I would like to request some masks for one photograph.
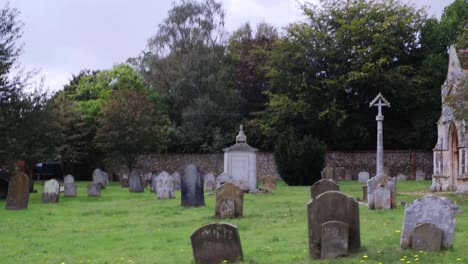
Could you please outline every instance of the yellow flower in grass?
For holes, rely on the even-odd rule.
[[[460,258],[455,259],[458,261],[462,261],[462,259]]]
[[[376,252],[379,253],[379,254],[383,252],[379,250]]]
[[[360,263],[364,263],[366,261],[362,260],[361,259]]]
[[[402,231],[400,230],[395,230],[395,233],[400,233]]]
[[[362,258],[367,259],[368,257],[369,256],[366,255],[362,256]]]

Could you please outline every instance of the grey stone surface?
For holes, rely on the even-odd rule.
[[[58,203],[59,199],[59,197],[60,185],[58,181],[54,179],[53,179],[46,181],[44,184],[44,188],[41,199],[42,203]]]
[[[364,171],[360,172],[359,171],[358,177],[358,181],[363,184],[367,184],[367,180],[368,181],[370,176],[369,173],[370,172]]]
[[[349,234],[348,251],[354,251],[360,249],[360,237],[359,210],[358,203],[351,197],[349,197],[342,193],[337,191],[328,191],[311,200],[307,205],[308,234],[309,242],[309,253],[312,257],[317,259],[321,257],[321,245],[323,242],[321,235],[322,235],[322,224],[323,224],[329,221],[340,221],[347,224],[349,228],[348,233]]]
[[[136,192],[134,193],[144,192],[144,188],[142,182],[142,180],[140,176],[134,173],[130,173],[128,181],[129,185],[129,192]]]
[[[346,223],[339,221],[329,221],[322,224],[321,231],[321,259],[334,258],[347,255],[348,253],[349,227]]]
[[[215,176],[213,173],[206,173],[204,177],[204,191],[206,192],[210,192],[214,190],[215,190],[216,185],[216,181]]]
[[[243,254],[238,230],[236,226],[225,223],[212,223],[204,226],[195,231],[191,236],[191,240],[195,263],[208,264],[216,264],[223,263],[223,261],[232,262],[243,260]]]
[[[225,173],[222,173],[216,177],[216,188],[218,188],[223,184],[229,182],[234,183],[233,177]]]
[[[377,209],[395,209],[397,205],[396,204],[396,178],[391,178],[385,175],[376,176],[371,179],[367,182],[367,188],[368,208],[372,210]]]
[[[76,184],[68,182],[70,183],[65,183],[64,190],[64,197],[76,197],[77,195],[77,189]]]
[[[178,171],[174,171],[174,173],[172,175],[174,182],[174,186],[176,190],[180,190],[181,188],[181,177],[179,172]]]
[[[10,180],[8,187],[8,192],[7,197],[6,204],[5,208],[9,210],[15,210],[26,209],[28,205],[29,193],[29,189],[30,179],[25,173],[21,172],[16,172]]]
[[[440,197],[429,195],[414,201],[406,206],[401,236],[400,244],[401,248],[406,249],[410,248],[411,244],[411,237],[416,226],[420,224],[429,223],[434,225],[438,228],[442,230],[443,234],[442,248],[446,249],[452,246],[454,237],[456,222],[456,215],[461,212],[458,206],[454,204],[451,200],[445,197]]]
[[[244,193],[242,189],[238,186],[232,183],[226,183],[219,187],[216,192],[215,216],[218,218],[232,218],[239,217],[243,216],[243,199]]]
[[[151,182],[150,191],[152,192],[156,192],[157,184],[157,183],[156,179],[159,174],[158,172],[157,174],[155,173],[152,174]]]
[[[335,180],[336,182],[336,178],[334,176],[334,171],[333,167],[329,166],[326,166],[321,172],[321,178],[324,179],[328,179]]]
[[[442,230],[433,224],[429,223],[423,223],[425,224],[420,224],[415,227],[412,235],[411,236],[411,247],[413,250],[434,251],[438,251],[441,249],[442,243],[443,234]]]
[[[398,174],[396,178],[397,178],[397,181],[406,181],[408,177],[406,175],[402,174]]]
[[[325,179],[321,179],[313,184],[310,189],[311,193],[311,198],[313,199],[317,197],[319,195],[327,191],[338,191],[340,190],[339,185],[336,184],[333,180]]]
[[[101,188],[105,188],[108,184],[108,176],[105,172],[98,168],[94,170],[92,174],[93,183],[102,185],[101,186]]]
[[[89,197],[97,197],[101,196],[101,191],[102,185],[97,183],[92,183],[94,184],[88,184],[87,189],[87,193]]]
[[[156,183],[156,188],[157,198],[160,199],[168,199],[175,198],[175,193],[174,184],[172,176],[167,173],[166,171],[162,171],[155,179]]]
[[[66,185],[68,183],[74,183],[74,177],[70,174],[69,174],[65,176],[64,179],[64,185]]]
[[[203,177],[201,172],[194,164],[189,164],[184,170],[184,172],[181,178],[181,205],[184,207],[194,207],[205,206],[203,186],[204,186]]]

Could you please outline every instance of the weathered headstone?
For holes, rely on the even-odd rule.
[[[225,173],[222,173],[216,177],[216,188],[218,188],[223,184],[229,182],[234,182],[233,177]]]
[[[162,171],[155,179],[156,183],[156,191],[158,199],[166,199],[175,198],[175,193],[173,180],[172,176],[167,173],[166,171]]]
[[[44,184],[44,188],[41,199],[42,203],[58,203],[59,197],[60,185],[58,181],[54,179],[53,179],[46,181]]]
[[[358,181],[363,184],[367,184],[367,180],[368,181],[370,176],[368,172],[364,171],[360,172],[359,171],[358,177]]]
[[[97,197],[101,196],[101,191],[102,185],[97,183],[92,183],[94,184],[88,184],[87,189],[88,196],[93,197]]]
[[[225,223],[214,223],[203,226],[192,234],[191,239],[192,247],[195,260],[195,263],[206,264],[218,264],[224,261],[233,262],[239,261],[243,259],[242,249],[238,230],[236,226]]]
[[[121,188],[127,188],[129,187],[128,178],[126,177],[122,177],[120,180],[120,184]]]
[[[144,190],[141,177],[138,175],[134,173],[131,173],[129,176],[128,183],[129,181],[129,192],[144,192]]]
[[[271,191],[275,190],[277,186],[276,185],[276,178],[272,176],[264,176],[262,179],[262,188],[271,192]]]
[[[397,205],[396,202],[396,178],[391,178],[385,175],[379,175],[381,176],[376,176],[371,179],[367,182],[367,188],[368,208],[373,210],[374,209],[395,209]]]
[[[454,204],[451,200],[445,197],[441,197],[429,195],[414,201],[406,206],[405,210],[404,221],[401,236],[400,244],[401,248],[406,249],[411,248],[411,238],[417,225],[428,223],[433,224],[443,232],[441,248],[446,249],[452,246],[455,231],[456,221],[456,215],[461,212],[458,206]]]
[[[67,182],[69,183],[65,183],[64,190],[64,197],[76,197],[77,195],[77,188],[75,184],[73,183]]]
[[[397,181],[406,181],[407,180],[407,176],[403,174],[398,174],[396,178],[397,178]]]
[[[74,183],[74,177],[70,174],[69,174],[65,176],[64,179],[64,185],[66,185],[68,183]]]
[[[334,258],[347,255],[348,254],[349,228],[348,224],[340,221],[329,221],[322,224],[321,231],[321,259]]]
[[[243,197],[244,193],[242,189],[238,186],[232,183],[226,183],[219,187],[216,191],[216,195],[215,216],[219,218],[232,218],[239,217],[243,216]]]
[[[434,251],[440,251],[442,244],[443,235],[443,231],[433,224],[429,223],[423,223],[425,224],[420,224],[415,227],[412,235],[411,236],[411,247],[413,250]]]
[[[314,258],[321,258],[321,246],[324,242],[322,236],[322,224],[323,224],[329,221],[339,221],[348,225],[348,251],[354,251],[360,249],[360,235],[359,212],[358,203],[351,197],[349,197],[342,193],[337,191],[328,191],[311,200],[307,205],[308,230],[309,246],[309,254]]]
[[[25,173],[21,172],[16,172],[10,180],[9,184],[8,189],[7,199],[5,208],[11,210],[26,209],[28,205],[29,193],[29,183],[30,179]]]
[[[179,172],[177,171],[175,171],[172,175],[174,181],[174,185],[176,190],[180,190],[181,188],[181,177]]]
[[[336,167],[334,170],[334,178],[337,180],[345,180],[346,176],[346,171],[344,167]]]
[[[216,185],[216,181],[215,176],[213,173],[209,173],[204,176],[204,191],[206,192],[210,192],[214,190],[215,190]]]
[[[108,184],[108,178],[107,174],[102,171],[102,170],[98,168],[94,170],[92,174],[93,183],[96,184],[100,184],[102,189],[104,189]]]
[[[311,198],[314,199],[319,195],[325,192],[330,191],[340,191],[339,185],[336,184],[333,180],[325,179],[321,179],[313,184],[310,189],[311,193]]]
[[[184,170],[184,172],[181,178],[181,205],[184,207],[197,207],[205,205],[203,187],[204,186],[202,173],[195,165],[189,164]]]
[[[321,172],[321,178],[324,179],[335,180],[336,182],[336,178],[334,176],[334,171],[333,167],[330,166],[326,166]]]

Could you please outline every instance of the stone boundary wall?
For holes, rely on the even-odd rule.
[[[145,173],[157,170],[164,170],[172,174],[176,170],[182,172],[185,166],[192,163],[200,167],[204,173],[210,172],[218,175],[223,172],[224,153],[202,154],[179,154],[168,153],[164,154],[156,154],[146,156],[138,162],[136,171],[140,173]],[[384,158],[385,167],[389,168],[390,176],[395,177],[402,173],[409,179],[421,178],[431,179],[433,169],[433,163],[432,152],[399,150],[397,151],[385,151]],[[328,151],[326,155],[326,164],[335,167],[344,167],[349,178],[356,179],[359,171],[368,171],[372,177],[375,172],[375,151]],[[274,160],[273,153],[265,152],[257,152],[257,174],[258,178],[269,175],[279,177]],[[112,162],[106,162],[106,170],[118,176],[122,175],[125,168],[120,164]]]

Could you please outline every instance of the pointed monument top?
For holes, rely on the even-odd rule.
[[[244,126],[240,125],[240,129],[238,135],[236,137],[236,143],[247,143],[247,138],[243,131],[243,127]]]
[[[380,107],[381,106],[385,106],[390,107],[390,104],[388,100],[380,93],[370,102],[369,107],[376,106]]]

